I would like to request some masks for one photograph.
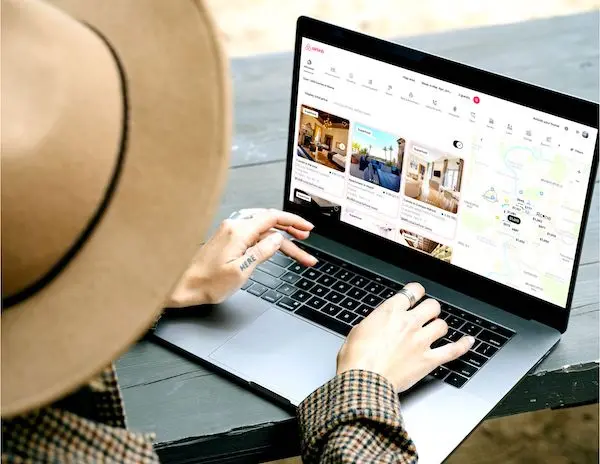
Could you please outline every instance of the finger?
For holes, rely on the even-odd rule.
[[[475,341],[474,337],[470,336],[465,336],[453,343],[449,343],[438,348],[431,350],[432,359],[435,364],[434,368],[458,358],[468,352],[473,345]]]
[[[300,248],[295,244],[291,241],[286,239],[283,242],[279,250],[291,258],[306,266],[312,267],[318,262],[317,258],[316,258]]]
[[[314,266],[318,261],[314,256],[297,246],[293,241],[284,238],[279,250],[280,251],[289,257],[308,267]],[[260,236],[259,241],[274,233],[278,234],[275,229],[271,229],[271,231],[265,233]]]
[[[410,303],[409,298],[405,295],[401,293],[397,293],[397,294],[385,301],[380,307],[386,308],[390,310],[406,310],[410,309]],[[416,301],[419,301],[425,294],[425,289],[421,284],[412,282],[405,285],[404,288],[410,292],[414,295]]]
[[[254,270],[257,265],[267,260],[279,250],[284,240],[283,236],[278,233],[272,233],[258,242],[253,246],[249,248],[243,256],[235,260],[230,264],[238,267],[245,275],[249,276]]]
[[[286,232],[295,238],[299,239],[300,240],[304,240],[308,238],[310,234],[310,231],[302,230],[294,228],[296,227],[290,226],[276,225],[275,228]]]
[[[251,246],[259,240],[260,235],[268,231],[272,228],[278,226],[292,226],[297,229],[310,231],[314,226],[309,222],[294,214],[275,210],[266,210],[260,212],[248,219],[240,220],[236,227],[241,238],[246,246]]]
[[[448,326],[446,322],[442,319],[435,319],[429,324],[424,327],[420,330],[419,334],[423,339],[427,341],[428,346],[435,341],[447,334],[448,330]]]
[[[433,299],[429,298],[417,305],[411,312],[416,319],[416,322],[422,326],[423,325],[439,316],[441,310],[439,302]]]

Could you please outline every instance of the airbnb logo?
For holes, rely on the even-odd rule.
[[[318,52],[323,54],[324,52],[324,50],[323,49],[318,47],[312,46],[308,43],[307,43],[305,47],[305,50],[309,52]]]

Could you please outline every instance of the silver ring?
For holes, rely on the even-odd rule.
[[[402,289],[398,291],[398,294],[402,294],[408,298],[409,302],[409,308],[412,308],[416,303],[416,298],[412,292],[405,287],[402,288]]]

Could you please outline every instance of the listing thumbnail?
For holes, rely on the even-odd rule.
[[[404,186],[404,195],[426,203],[452,213],[457,213],[459,204],[464,164],[464,159],[453,157],[435,150],[423,147],[413,143],[409,152],[408,150]]]
[[[345,172],[348,139],[349,133],[349,121],[345,119],[302,104],[300,114],[300,125],[298,137],[297,156],[339,171]]]
[[[380,186],[386,189],[399,192],[400,188],[400,178],[405,145],[405,140],[388,133],[356,123],[353,130],[352,139],[352,150],[350,172],[352,176]]]
[[[341,210],[340,205],[329,201],[322,198],[299,189],[294,189],[293,198],[293,202],[307,207],[319,214],[329,217],[333,219],[340,220]]]
[[[447,262],[451,262],[452,248],[446,245],[441,244],[425,237],[404,229],[400,229],[399,234],[398,241],[404,245],[422,252],[428,254],[433,257]]]

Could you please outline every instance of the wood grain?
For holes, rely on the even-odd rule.
[[[134,429],[157,433],[157,449],[164,462],[250,462],[265,461],[298,454],[297,430],[293,414],[237,385],[206,368],[147,340],[143,340],[117,361],[117,366],[130,424]],[[403,39],[404,44],[509,76],[593,100],[598,99],[598,14],[592,13],[546,20]],[[232,150],[233,156],[227,187],[213,227],[233,211],[246,207],[281,207],[291,72],[291,53],[233,60],[232,65],[235,94],[235,136]],[[569,329],[556,350],[501,403],[491,415],[501,415],[552,407],[568,406],[598,400],[599,234],[599,194],[597,181],[577,280]]]

